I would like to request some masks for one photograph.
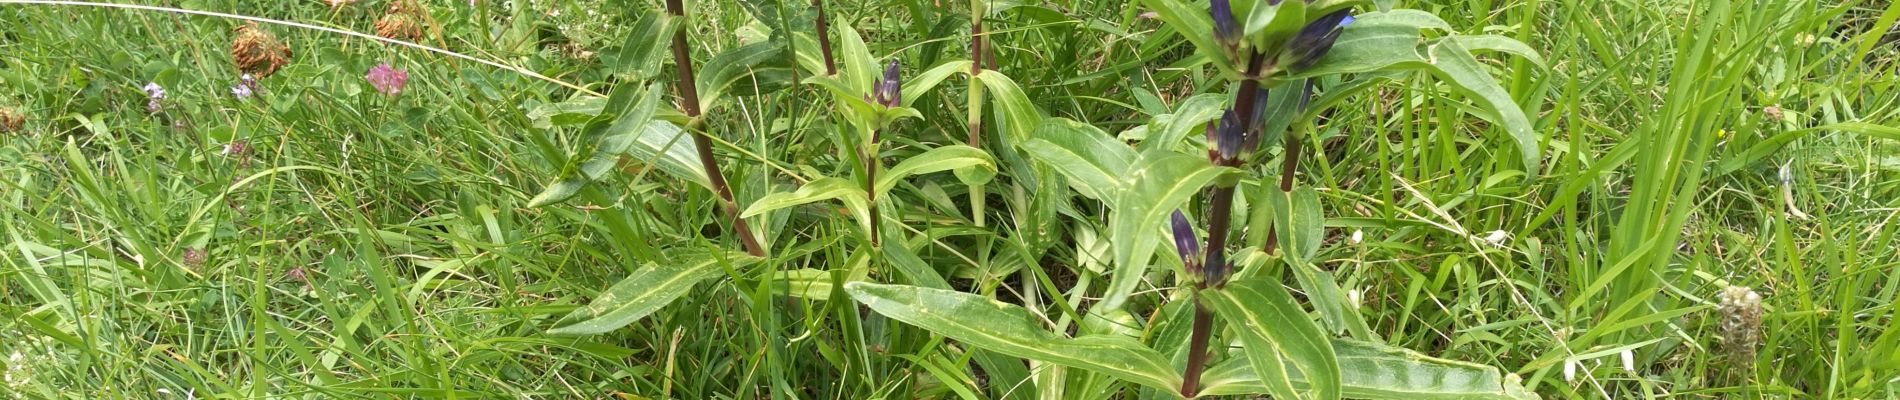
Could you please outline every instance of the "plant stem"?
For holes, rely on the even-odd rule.
[[[672,48],[676,66],[676,87],[680,94],[683,111],[689,118],[688,130],[692,131],[697,152],[712,187],[721,200],[723,213],[730,219],[733,233],[739,237],[749,254],[763,258],[767,253],[751,232],[745,220],[739,217],[736,202],[711,149],[709,133],[694,128],[702,123],[699,118],[702,114],[699,104],[693,69],[686,37],[686,29],[678,29],[672,40]],[[665,4],[668,13],[683,20],[685,16],[682,0],[666,0]]]
[[[1283,159],[1279,187],[1282,193],[1291,191],[1293,186],[1302,144],[1301,139],[1296,135],[1288,135],[1283,146]],[[1261,250],[1266,253],[1273,253],[1277,248],[1277,230],[1269,225],[1266,238]]]
[[[826,75],[837,75],[836,65],[833,57],[829,37],[828,21],[822,4],[822,0],[813,0],[811,5],[815,8],[816,14],[816,23],[817,38],[826,70]]]
[[[879,229],[881,219],[879,214],[877,202],[878,198],[875,186],[877,180],[876,176],[879,162],[877,158],[876,140],[877,134],[873,132],[872,143],[861,155],[865,164],[866,177],[865,186],[869,205],[868,209],[870,221],[868,235],[874,249],[880,244]]]
[[[1181,395],[1188,398],[1193,398],[1198,394],[1200,376],[1207,359],[1208,353],[1206,349],[1211,331],[1212,319],[1211,311],[1205,306],[1200,303],[1197,295],[1194,314],[1194,318],[1189,346],[1190,352],[1188,356]]]
[[[969,128],[967,143],[970,147],[981,149],[981,136],[984,87],[978,79],[983,70],[981,62],[985,46],[982,26],[983,0],[973,0],[971,22],[971,64],[969,76],[967,124]],[[985,187],[981,185],[971,185],[969,192],[973,221],[976,227],[985,227]]]
[[[1219,186],[1209,189],[1208,230],[1202,269],[1203,273],[1196,287],[1196,291],[1212,287],[1218,287],[1223,284],[1229,269],[1225,257],[1225,246],[1230,228],[1234,186]],[[1189,356],[1185,368],[1182,395],[1191,398],[1198,393],[1200,376],[1205,366],[1208,351],[1206,347],[1211,332],[1212,314],[1199,302],[1197,297],[1195,317],[1189,345]],[[1260,117],[1252,114],[1253,104],[1256,100],[1260,81],[1244,78],[1235,94],[1234,109],[1239,111],[1240,126],[1251,126],[1252,119]],[[1250,58],[1249,71],[1256,71],[1260,69],[1264,57],[1256,55]],[[1220,271],[1213,274],[1207,271]]]

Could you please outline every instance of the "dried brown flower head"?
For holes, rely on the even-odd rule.
[[[0,133],[7,133],[19,131],[24,126],[25,118],[23,114],[11,108],[0,107]]]
[[[232,45],[232,56],[236,66],[242,72],[252,74],[258,78],[267,77],[289,62],[292,54],[289,48],[254,22],[248,22],[235,28],[236,35]]]
[[[390,2],[385,15],[378,19],[374,25],[377,35],[384,38],[405,40],[413,42],[420,41],[424,33],[426,11],[420,6],[405,0],[399,0]]]

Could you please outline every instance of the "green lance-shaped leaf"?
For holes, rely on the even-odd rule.
[[[901,91],[902,97],[901,105],[913,105],[923,96],[932,92],[934,88],[951,75],[967,72],[970,67],[970,60],[953,60],[941,63],[916,75],[911,77],[903,83]]]
[[[1041,123],[1044,117],[1041,112],[1013,80],[1000,72],[992,70],[986,70],[976,76],[984,85],[988,94],[995,102],[995,113],[1001,120],[998,126],[1009,139],[1009,143],[1019,143],[1026,139]]]
[[[977,185],[986,183],[996,174],[996,168],[988,153],[978,149],[964,145],[949,145],[932,149],[916,156],[907,158],[880,175],[874,187],[880,198],[903,179],[916,175],[949,170],[954,170],[958,178],[966,184]]]
[[[1279,241],[1278,245],[1287,254],[1303,260],[1311,260],[1317,253],[1324,236],[1324,219],[1317,193],[1309,187],[1302,186],[1291,191],[1265,190],[1261,192],[1266,204],[1273,211],[1272,220]]]
[[[1180,207],[1209,184],[1235,170],[1231,168],[1215,166],[1205,158],[1162,150],[1143,152],[1124,178],[1128,183],[1128,188],[1118,195],[1117,208],[1109,217],[1110,239],[1114,249],[1115,269],[1104,299],[1097,309],[1112,310],[1120,307],[1146,273],[1159,242],[1167,236],[1161,228],[1174,210]]]
[[[1900,128],[1861,122],[1844,122],[1802,129],[1792,130],[1772,136],[1757,143],[1738,154],[1726,158],[1717,164],[1716,175],[1724,175],[1751,165],[1778,150],[1787,143],[1814,133],[1832,131],[1850,132],[1872,137],[1890,140],[1900,140]]]
[[[620,156],[625,155],[657,167],[672,176],[710,188],[709,180],[702,169],[685,132],[672,123],[654,118],[662,89],[658,83],[644,88],[630,86],[614,93],[614,101],[604,101],[580,140],[587,141],[580,150],[586,152],[586,156],[576,155],[575,164],[570,164],[552,183],[528,203],[531,208],[560,202],[570,198],[588,183],[605,177],[619,161]],[[631,102],[630,106],[618,107],[613,105]]]
[[[670,39],[677,28],[676,19],[668,13],[653,12],[647,14],[635,23],[616,52],[614,62],[616,72],[631,81],[643,81],[656,76],[671,42]]]
[[[1292,379],[1293,373],[1302,376],[1310,395],[1304,398],[1334,399],[1339,397],[1341,389],[1339,364],[1327,335],[1321,331],[1296,302],[1290,293],[1277,282],[1265,279],[1256,278],[1230,282],[1221,289],[1201,291],[1202,301],[1214,310],[1240,337],[1245,346],[1244,350],[1266,392],[1281,398],[1299,398]]]
[[[809,182],[794,192],[782,192],[769,194],[755,201],[741,213],[741,218],[750,218],[771,211],[820,201],[836,199],[843,201],[859,222],[861,227],[868,232],[870,227],[869,200],[861,186],[847,179],[832,177],[826,177]]]
[[[1049,166],[1056,172],[1066,177],[1071,187],[1085,196],[1113,205],[1126,185],[1123,178],[1136,156],[1134,151],[1099,129],[1092,126],[1061,118],[1046,119],[1031,138],[1020,145],[1030,157]]]
[[[1342,396],[1350,398],[1420,400],[1483,399],[1514,400],[1539,399],[1537,395],[1526,390],[1517,375],[1504,373],[1491,366],[1430,357],[1407,349],[1348,339],[1332,339],[1331,344],[1339,364]],[[1241,356],[1213,366],[1205,373],[1203,395],[1229,395],[1269,393],[1253,366]],[[1304,389],[1310,386],[1308,379],[1294,368],[1288,367],[1295,388]]]
[[[1541,159],[1538,138],[1528,117],[1523,110],[1503,87],[1484,70],[1482,66],[1461,41],[1463,37],[1451,36],[1440,39],[1430,47],[1433,68],[1437,75],[1479,102],[1481,109],[1491,114],[1493,121],[1501,125],[1515,143],[1524,165],[1529,170],[1536,171]]]
[[[562,322],[571,322],[547,331],[551,334],[564,335],[585,335],[605,333],[633,323],[675,300],[689,291],[698,282],[722,274],[728,262],[734,268],[758,260],[739,252],[707,253],[694,252],[672,258],[678,263],[671,265],[649,264],[602,292],[588,305],[574,311],[563,318]]]
[[[838,64],[838,78],[846,92],[862,95],[871,93],[874,83],[881,71],[881,66],[877,64],[858,32],[850,24],[841,22],[834,25],[838,32],[838,50],[835,54],[839,57]]]
[[[1140,150],[1176,148],[1183,139],[1202,132],[1202,128],[1210,121],[1220,117],[1225,109],[1227,100],[1231,95],[1215,93],[1207,93],[1190,97],[1166,117],[1158,116],[1148,126],[1149,136],[1138,145]]]
[[[880,314],[983,349],[1007,355],[1092,371],[1160,390],[1176,390],[1183,380],[1161,354],[1128,337],[1116,336],[1090,336],[1067,338],[1044,329],[1026,309],[977,295],[954,291],[898,285],[887,285],[864,282],[849,282],[844,288],[852,297]]]

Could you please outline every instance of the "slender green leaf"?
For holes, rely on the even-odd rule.
[[[1086,336],[1078,338],[1066,338],[1046,330],[1028,310],[981,296],[956,291],[909,286],[851,282],[844,286],[854,299],[883,315],[977,347],[1003,354],[1092,371],[1161,390],[1179,389],[1182,378],[1160,354],[1130,338],[1118,336]]]
[[[1735,155],[1726,158],[1717,164],[1716,175],[1724,175],[1749,166],[1780,149],[1784,145],[1805,136],[1819,132],[1836,131],[1855,133],[1880,139],[1900,140],[1900,128],[1861,122],[1844,122],[1783,132],[1763,140]]]
[[[723,51],[706,62],[697,74],[697,85],[700,109],[710,109],[715,102],[726,95],[740,95],[752,93],[734,93],[731,89],[743,80],[749,83],[757,82],[760,86],[755,90],[764,90],[789,79],[789,65],[785,65],[781,43],[770,41],[761,41]]]
[[[793,192],[782,192],[769,194],[755,201],[741,213],[741,218],[750,218],[771,211],[821,201],[835,199],[842,200],[859,221],[861,226],[868,231],[870,220],[868,197],[859,184],[841,178],[827,177],[811,181]]]
[[[1539,147],[1539,140],[1526,113],[1497,81],[1484,71],[1483,67],[1461,42],[1461,37],[1454,36],[1439,39],[1431,48],[1432,66],[1439,76],[1479,102],[1483,110],[1491,113],[1494,120],[1501,125],[1515,143],[1525,168],[1532,171],[1538,170],[1542,156]]]
[[[914,175],[924,174],[948,170],[969,171],[958,173],[958,177],[968,184],[985,184],[996,172],[995,166],[988,153],[978,149],[964,145],[949,145],[932,149],[923,153],[906,159],[879,175],[874,189],[880,196],[886,193],[900,181]]]
[[[1019,143],[1027,139],[1044,118],[1041,112],[1014,81],[998,71],[986,70],[976,76],[984,85],[989,95],[996,100],[995,112],[1000,123],[998,127],[1011,139],[1009,143]]]
[[[922,72],[905,80],[900,92],[902,99],[900,105],[913,105],[923,96],[929,93],[944,80],[951,75],[960,72],[965,72],[969,70],[971,62],[967,60],[954,60],[941,63],[936,66]]]
[[[667,13],[651,12],[643,16],[631,27],[614,55],[615,72],[625,77],[630,81],[643,81],[656,77],[671,43],[670,39],[678,27],[673,16]]]
[[[600,293],[586,306],[575,310],[562,319],[566,324],[549,330],[548,334],[565,335],[589,335],[609,332],[632,323],[668,304],[684,294],[699,282],[721,274],[727,264],[738,266],[753,262],[755,258],[736,252],[723,253],[693,253],[675,257],[676,265],[649,264]]]

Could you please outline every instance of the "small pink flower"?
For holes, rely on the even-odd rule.
[[[404,71],[393,68],[386,62],[370,69],[366,75],[367,80],[380,93],[393,96],[401,93],[408,78],[408,74]]]

